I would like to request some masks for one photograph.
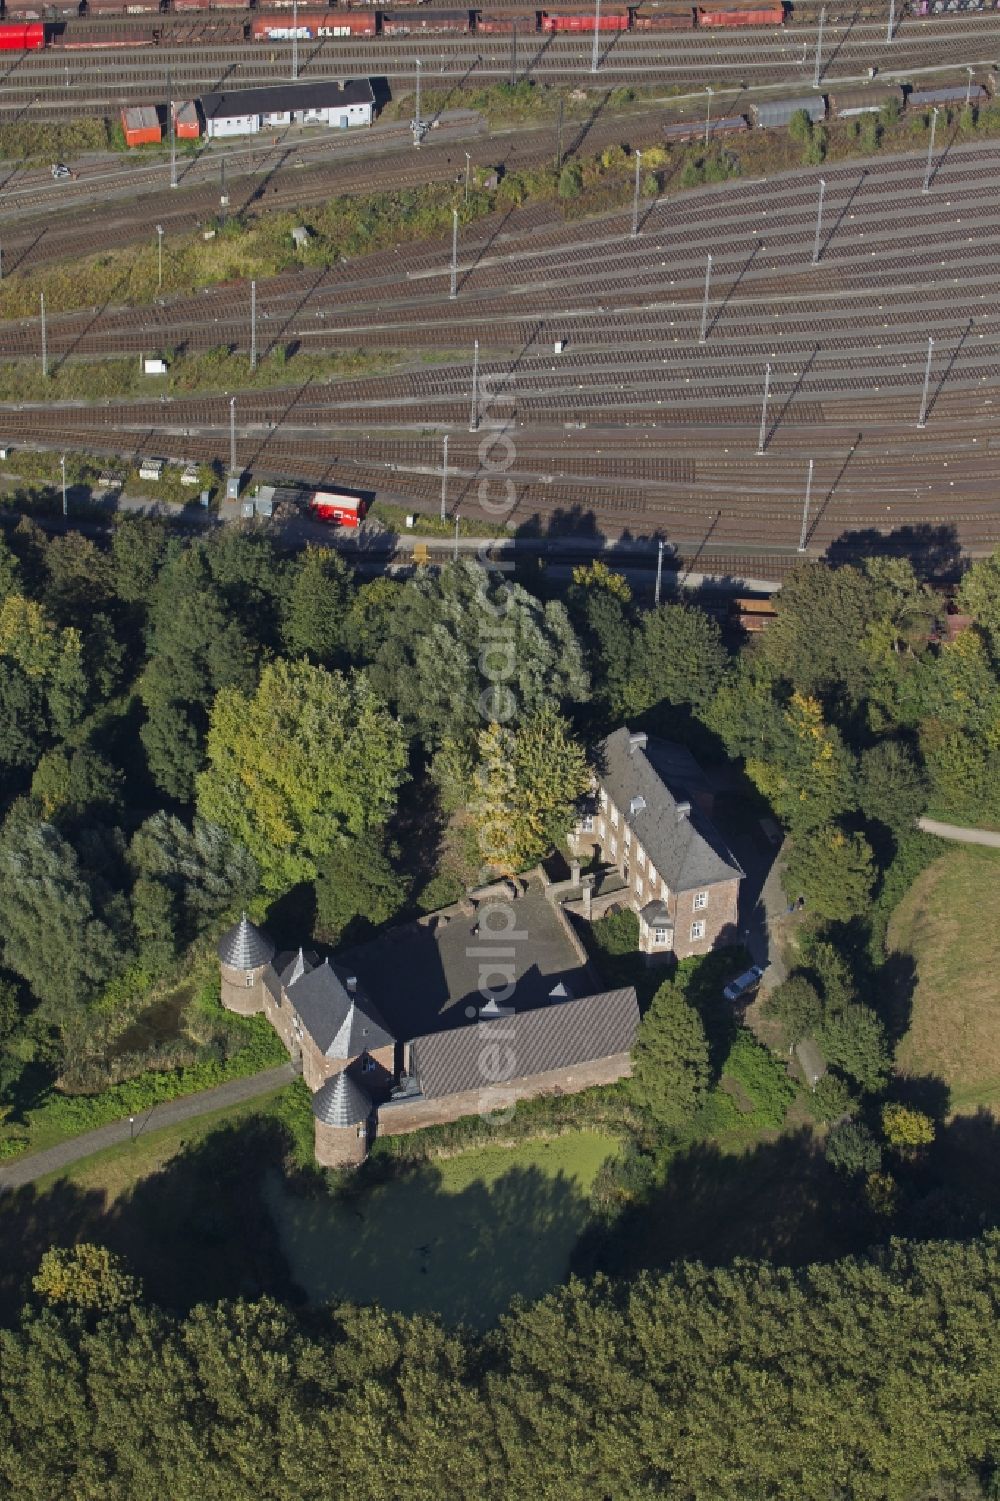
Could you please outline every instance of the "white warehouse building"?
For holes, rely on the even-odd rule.
[[[310,82],[203,95],[200,102],[205,121],[206,135],[212,138],[258,133],[263,130],[292,125],[324,124],[336,129],[370,125],[374,115],[374,93],[369,79],[342,82],[328,81]]]

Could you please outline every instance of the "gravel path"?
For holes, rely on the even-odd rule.
[[[108,1147],[129,1141],[134,1130],[134,1137],[264,1095],[293,1080],[296,1076],[292,1064],[286,1063],[254,1075],[232,1080],[219,1086],[161,1104],[135,1116],[133,1125],[128,1118],[96,1129],[47,1149],[17,1158],[0,1168],[0,1191],[21,1187]]]
[[[990,830],[958,826],[923,817],[918,820],[918,826],[923,831],[947,839],[996,848],[1000,848],[1000,833]]]

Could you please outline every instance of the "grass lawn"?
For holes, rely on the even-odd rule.
[[[955,1110],[966,1110],[982,1104],[1000,1105],[1000,852],[972,846],[951,849],[924,871],[896,909],[889,927],[889,950],[914,961],[915,978],[910,1025],[897,1051],[898,1066],[907,1076],[933,1075],[949,1084]]]
[[[295,1198],[284,1192],[277,1174],[269,1179],[265,1193],[292,1276],[314,1303],[338,1300],[374,1302],[408,1313],[437,1312],[447,1321],[482,1328],[494,1322],[516,1294],[532,1300],[565,1279],[572,1250],[589,1220],[588,1191],[601,1164],[616,1149],[613,1138],[581,1130],[550,1139],[534,1139],[512,1148],[494,1147],[424,1164],[402,1176],[347,1198]]]

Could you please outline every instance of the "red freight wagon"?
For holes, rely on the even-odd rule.
[[[318,13],[307,13],[300,10],[297,17],[297,34],[300,40],[360,36],[372,37],[376,35],[377,13],[358,14],[333,11]],[[289,15],[254,18],[251,34],[256,41],[291,41],[296,30],[296,25]]]
[[[22,51],[39,50],[45,47],[45,33],[44,26],[38,23],[8,25],[0,23],[0,50],[13,50]]]
[[[366,510],[366,502],[356,497],[338,492],[317,491],[310,498],[309,507],[312,514],[319,519],[337,524],[349,528],[358,528]]]
[[[541,31],[546,32],[593,32],[595,28],[595,16],[591,13],[556,14],[542,12],[541,17]],[[628,31],[630,22],[630,14],[628,10],[620,12],[602,13],[596,25],[596,30],[612,32]]]
[[[783,7],[779,5],[763,9],[743,9],[714,11],[698,9],[698,23],[701,27],[779,26],[783,24],[784,18]]]

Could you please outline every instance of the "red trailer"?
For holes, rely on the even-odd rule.
[[[591,13],[552,13],[542,12],[540,28],[542,32],[592,32],[596,29],[602,32],[617,32],[630,30],[630,12],[625,10],[616,12],[602,13],[595,27],[595,15]]]
[[[289,14],[254,18],[252,25],[252,37],[258,41],[291,41],[296,32],[299,40],[352,37],[375,37],[377,28],[377,12],[359,13],[331,11],[321,12],[306,12],[299,10],[296,24]]]
[[[354,496],[338,492],[317,491],[310,497],[309,506],[311,514],[318,519],[352,529],[358,528],[367,508],[366,502]]]
[[[785,20],[783,6],[777,5],[766,8],[746,9],[708,10],[698,8],[698,25],[702,28],[755,26],[781,26]]]
[[[0,24],[0,50],[13,51],[30,51],[43,49],[45,45],[45,27],[39,23],[28,23],[26,24]]]

